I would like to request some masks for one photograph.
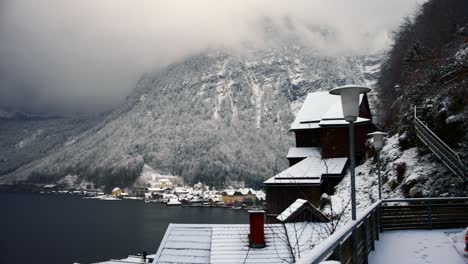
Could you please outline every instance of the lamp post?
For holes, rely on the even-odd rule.
[[[381,190],[382,188],[381,180],[380,163],[380,152],[383,146],[383,140],[385,135],[386,137],[387,133],[382,132],[378,131],[377,132],[369,133],[368,136],[372,136],[373,138],[373,142],[374,148],[377,152],[377,156],[378,176],[378,197],[380,201],[382,198]]]
[[[356,208],[355,173],[355,144],[354,127],[353,123],[356,121],[359,114],[359,95],[368,92],[372,89],[363,86],[349,85],[339,87],[335,88],[329,91],[330,94],[335,95],[340,95],[341,99],[342,109],[344,118],[349,124],[349,148],[350,168],[351,198],[352,220],[355,221],[356,219]],[[353,263],[357,263],[357,234],[355,230],[352,233],[352,259]]]
[[[352,220],[356,220],[356,205],[355,182],[355,148],[354,127],[353,123],[356,121],[359,114],[359,95],[371,91],[371,89],[367,87],[354,85],[347,85],[335,88],[329,91],[330,94],[335,95],[340,95],[341,99],[342,109],[344,118],[349,124],[349,146],[350,166],[350,170],[351,178],[350,176],[351,188],[351,196],[352,216]]]

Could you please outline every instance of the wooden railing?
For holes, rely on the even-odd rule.
[[[460,227],[466,227],[468,223],[468,198],[464,197],[456,198],[425,198],[403,199],[389,199],[382,202],[381,210],[382,214],[381,221],[381,226],[382,230],[421,229],[453,228]]]
[[[468,169],[461,160],[459,156],[435,134],[418,118],[417,113],[417,107],[414,107],[414,125],[417,137],[447,166],[453,173],[462,178],[466,177],[468,173]]]
[[[310,251],[299,259],[296,263],[307,264],[313,263],[314,264],[327,260],[337,260],[344,264],[353,263],[367,263],[368,255],[374,248],[375,240],[379,240],[379,233],[386,230],[451,228],[464,227],[468,226],[468,197],[454,197],[450,198],[428,198],[394,199],[382,200],[375,203],[357,217],[357,221],[352,221],[323,241]],[[353,234],[355,238],[354,243]]]
[[[365,211],[357,216],[357,220],[352,221],[316,246],[316,247],[296,262],[306,264],[312,263],[315,264],[325,260],[337,260],[344,264],[353,263],[367,263],[367,256],[374,248],[375,240],[379,240],[380,224],[380,218],[379,209],[382,201],[378,201],[371,206]],[[353,243],[353,235],[356,235],[356,244]],[[356,246],[355,250],[353,255],[353,247]]]

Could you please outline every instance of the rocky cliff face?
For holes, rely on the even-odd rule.
[[[287,131],[296,111],[308,92],[323,90],[348,83],[374,85],[380,65],[381,55],[367,56],[331,57],[321,56],[299,47],[289,47],[266,50],[250,50],[240,54],[227,51],[209,51],[196,55],[174,64],[156,73],[144,74],[133,93],[128,96],[125,104],[108,115],[105,119],[84,132],[72,135],[51,153],[37,158],[13,171],[3,170],[1,181],[23,180],[47,182],[56,180],[69,174],[103,185],[130,185],[140,173],[144,163],[164,173],[182,176],[187,182],[200,180],[213,184],[222,184],[227,178],[242,179],[253,185],[287,167],[285,155],[294,142]],[[15,141],[27,142],[27,138],[18,137]]]

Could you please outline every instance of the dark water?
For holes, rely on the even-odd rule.
[[[112,258],[123,258],[130,254],[134,254],[144,251],[155,253],[169,223],[248,223],[248,216],[245,211],[219,208],[189,207],[166,207],[160,204],[154,203],[147,204],[141,201],[105,201],[90,199],[82,199],[78,197],[69,195],[55,195],[24,193],[0,193],[0,264],[19,263],[71,263],[76,262],[85,263],[108,260]]]

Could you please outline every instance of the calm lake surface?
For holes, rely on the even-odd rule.
[[[29,193],[0,193],[0,263],[4,264],[17,263],[85,263],[108,260],[112,258],[123,258],[130,254],[135,254],[144,251],[152,254],[156,252],[169,223],[248,223],[248,213],[244,210],[236,210],[221,208],[191,207],[170,207],[157,203],[147,203],[137,200],[111,201],[104,201],[92,199],[83,199],[79,197],[70,195],[37,194]]]

